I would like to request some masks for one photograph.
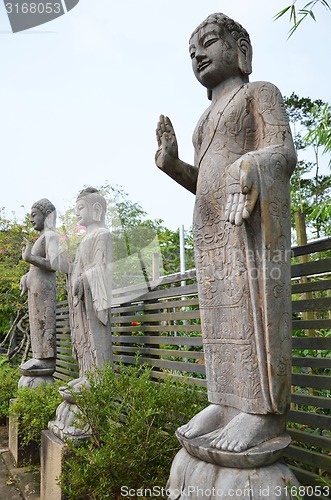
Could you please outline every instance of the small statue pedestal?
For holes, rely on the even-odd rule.
[[[37,388],[40,384],[45,383],[49,383],[53,386],[55,381],[53,376],[27,376],[23,375],[19,380],[18,385],[19,389],[21,387],[28,387],[32,389]]]
[[[40,500],[62,500],[63,497],[61,489],[58,483],[58,479],[61,474],[63,461],[68,448],[65,442],[66,438],[75,441],[83,439],[90,439],[89,429],[87,428],[82,430],[75,427],[76,414],[78,410],[77,405],[64,401],[57,407],[56,420],[48,423],[49,430],[42,432],[41,457],[41,483]]]
[[[216,437],[214,432],[192,439],[187,439],[176,434],[183,447],[176,456],[173,462],[167,486],[169,494],[169,500],[229,499],[233,498],[245,500],[251,498],[258,499],[277,498],[284,500],[291,498],[290,492],[290,486],[298,487],[299,483],[294,475],[281,459],[284,449],[290,444],[290,438],[286,433],[240,453],[222,451],[210,446],[211,441]]]
[[[34,442],[29,444],[28,446],[22,447],[20,438],[19,433],[19,424],[14,417],[10,416],[8,429],[9,435],[8,443],[9,451],[13,459],[14,463],[16,467],[22,467],[25,463],[30,462],[38,465],[40,459],[39,454],[39,446]],[[9,404],[12,404],[16,399],[12,399]]]
[[[38,465],[40,459],[39,447],[36,443],[32,443],[22,448],[19,432],[19,423],[14,417],[9,417],[9,450],[17,468],[23,466],[25,462],[31,462]],[[20,367],[22,375],[18,383],[18,387],[28,387],[31,389],[37,388],[40,384],[45,383],[54,384],[54,379],[52,375],[55,368],[45,368],[29,370],[25,370],[24,368]]]
[[[19,368],[22,375],[18,383],[18,388],[22,387],[37,388],[40,384],[45,383],[49,383],[54,385],[54,379],[53,374],[55,370],[55,365],[51,368],[44,368],[24,369],[22,364]]]
[[[39,446],[35,443],[30,443],[28,446],[22,447],[19,435],[19,423],[14,417],[9,417],[9,450],[16,466],[21,467],[26,462],[39,463],[40,459],[39,452]],[[53,374],[55,369],[55,365],[51,368],[38,368],[26,370],[21,365],[20,370],[22,375],[18,383],[18,387],[28,387],[31,389],[37,388],[40,384],[45,383],[54,384]]]
[[[42,431],[41,448],[41,472],[40,495],[40,500],[61,500],[63,497],[60,486],[58,485],[57,478],[61,475],[62,469],[62,463],[67,447],[65,443],[57,437],[54,433],[49,430]]]

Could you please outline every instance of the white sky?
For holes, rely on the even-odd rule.
[[[140,202],[151,218],[161,218],[171,230],[182,224],[187,228],[191,225],[194,197],[157,169],[154,163],[156,146],[155,127],[160,113],[170,115],[175,128],[182,159],[190,163],[193,158],[191,136],[197,120],[208,105],[205,89],[194,79],[188,54],[188,40],[192,30],[212,12],[222,12],[241,23],[250,34],[254,51],[252,80],[267,80],[278,86],[283,94],[289,96],[293,91],[300,96],[331,102],[329,41],[331,13],[321,6],[316,9],[317,23],[307,20],[295,35],[287,40],[290,25],[287,18],[275,22],[272,17],[292,0],[80,0],[79,4],[67,14],[45,25],[12,35],[3,3],[0,4],[0,57],[1,79],[0,160],[2,176],[0,204],[9,218],[14,211],[20,219],[36,200],[47,196],[61,213],[71,204],[84,185],[100,186],[106,182],[121,185],[133,202]]]

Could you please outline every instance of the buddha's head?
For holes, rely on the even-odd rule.
[[[48,199],[44,198],[39,200],[33,204],[31,209],[30,220],[35,230],[40,231],[46,228],[55,230],[56,220],[56,210],[54,206]]]
[[[191,36],[189,48],[194,73],[199,82],[207,88],[210,93],[219,84],[238,75],[244,83],[248,81],[248,76],[252,71],[252,48],[249,35],[245,29],[238,23],[221,13],[216,13],[207,17],[194,31]]]
[[[76,203],[76,214],[78,217],[78,223],[86,227],[96,222],[99,225],[104,225],[105,221],[105,217],[107,208],[107,204],[105,198],[101,195],[97,189],[89,187],[80,192],[77,198]]]

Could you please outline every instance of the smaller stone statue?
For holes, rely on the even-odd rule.
[[[31,248],[30,242],[24,237],[25,245],[22,252],[22,258],[31,264],[29,272],[22,277],[20,282],[21,294],[28,292],[28,301],[31,345],[33,357],[20,366],[20,370],[23,376],[20,380],[19,386],[23,385],[34,387],[43,382],[53,382],[51,375],[55,372],[56,349],[56,281],[55,272],[58,268],[59,252],[59,238],[55,231],[56,219],[56,211],[54,206],[49,200],[44,198],[33,204],[30,219],[35,230],[40,232],[40,235]]]
[[[86,227],[86,234],[78,248],[74,263],[69,271],[68,282],[68,289],[71,331],[74,355],[79,365],[79,378],[72,381],[66,386],[60,388],[60,393],[64,400],[58,408],[56,421],[49,424],[49,428],[59,437],[76,437],[87,432],[74,427],[76,405],[71,389],[78,393],[83,389],[88,389],[89,385],[87,376],[87,372],[94,372],[112,360],[112,345],[110,323],[110,313],[112,282],[112,268],[113,264],[111,234],[105,226],[106,202],[105,198],[94,188],[87,188],[78,195],[76,206],[76,212],[79,224]]]

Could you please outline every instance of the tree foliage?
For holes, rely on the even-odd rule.
[[[314,144],[319,147],[323,147],[323,154],[331,153],[331,108],[329,104],[325,104],[320,111],[318,108],[314,110],[318,115],[318,119],[316,124],[314,128],[308,132],[305,138],[309,144]],[[328,165],[331,166],[331,158]]]
[[[141,490],[156,487],[165,487],[169,471],[169,466],[180,446],[175,436],[175,431],[179,425],[184,424],[207,405],[206,391],[185,382],[174,382],[169,377],[157,383],[151,380],[151,367],[140,364],[137,359],[137,364],[130,366],[118,365],[116,372],[108,365],[90,378],[91,390],[83,391],[77,401],[80,417],[81,429],[88,425],[91,429],[92,439],[88,441],[81,442],[79,446],[71,441],[67,443],[70,452],[65,455],[60,481],[62,490],[69,499],[122,500],[136,497],[122,491],[124,485],[130,489]],[[137,494],[142,498],[146,496]]]
[[[308,138],[309,134],[318,127],[324,113],[325,108],[331,109],[328,104],[319,99],[314,101],[309,98],[303,97],[299,97],[293,92],[290,97],[285,97],[284,100],[287,112],[293,129],[294,141],[298,154],[298,164],[291,178],[291,210],[293,218],[295,211],[305,215],[308,230],[312,236],[319,237],[328,234],[330,230],[329,218],[324,216],[326,215],[320,211],[321,206],[325,207],[330,205],[331,191],[331,178],[330,174],[321,174],[321,167],[327,162],[326,157],[322,155],[320,144],[314,142]],[[310,154],[313,158],[308,160]]]
[[[54,385],[45,382],[33,389],[26,387],[20,387],[16,392],[15,397],[15,401],[10,405],[8,413],[15,420],[19,422],[18,429],[20,440],[20,446],[25,447],[32,443],[36,443],[40,448],[41,444],[41,431],[48,428],[48,422],[54,419],[58,405],[63,401],[59,392],[59,387],[63,385],[63,381],[57,380]]]
[[[0,378],[1,382],[0,387],[0,422],[3,423],[3,421],[9,414],[10,399],[15,398],[18,388],[18,381],[20,377],[20,374],[17,367],[12,367],[9,362],[8,357],[0,354]]]
[[[19,284],[21,277],[29,270],[29,265],[21,259],[23,235],[33,240],[37,237],[32,229],[27,216],[23,222],[20,222],[15,218],[11,220],[5,217],[3,208],[0,212],[0,301],[1,305],[0,324],[0,338],[8,331],[11,322],[17,314],[18,311],[26,307],[26,297],[21,297]]]

